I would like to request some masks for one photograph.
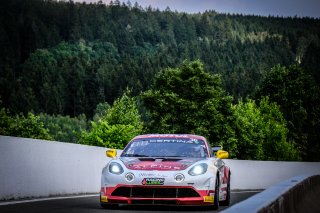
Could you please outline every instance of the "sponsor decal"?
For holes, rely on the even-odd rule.
[[[141,177],[159,177],[163,178],[167,177],[167,175],[159,173],[139,173],[138,176]]]
[[[213,203],[214,201],[214,197],[212,196],[204,196],[203,199],[204,197],[204,202]]]
[[[156,139],[151,139],[150,138],[149,143],[175,143],[192,144],[203,144],[204,146],[204,141],[202,140],[191,138],[193,139],[187,138],[188,139],[182,138],[183,139],[169,138],[154,138]]]
[[[136,160],[124,161],[124,163],[128,169],[134,170],[157,171],[171,171],[182,170],[187,168],[197,161],[201,160],[197,158],[193,158],[195,159],[186,159],[175,161],[144,161]],[[160,177],[164,177],[162,176],[157,176]]]
[[[157,175],[150,173],[149,173],[139,173],[138,176],[141,177],[152,177]]]
[[[164,185],[165,178],[144,178],[142,181],[142,185]]]
[[[190,136],[185,134],[150,134],[148,135],[143,135],[139,137],[135,137],[138,138],[143,138],[141,139],[146,138],[190,138]]]
[[[163,170],[167,171],[174,170],[180,170],[184,169],[188,167],[188,165],[174,162],[175,163],[168,162],[170,163],[156,163],[150,164],[149,162],[147,163],[142,162],[138,162],[134,164],[132,164],[132,163],[128,165],[129,169],[136,170]]]

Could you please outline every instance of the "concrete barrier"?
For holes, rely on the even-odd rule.
[[[300,212],[309,213],[313,213],[320,212],[320,204],[319,200],[320,194],[320,175],[304,175],[300,176],[294,177],[275,185],[267,189],[260,193],[253,196],[248,199],[237,204],[222,212],[225,213],[236,213],[240,212],[253,213],[302,213]]]
[[[100,180],[101,170],[109,160],[105,155],[106,148],[97,147],[75,144],[13,137],[0,136],[0,200],[15,199],[33,197],[43,197],[59,195],[90,193],[98,193],[100,190]],[[291,177],[308,173],[320,173],[320,163],[291,162],[254,161],[238,160],[225,160],[226,164],[230,166],[232,174],[231,189],[264,189]]]
[[[100,176],[102,167],[106,164],[108,159],[105,155],[106,149],[97,147],[66,143],[19,138],[14,137],[0,136],[0,200],[15,199],[33,197],[43,197],[55,195],[77,194],[86,193],[98,193],[100,189]]]

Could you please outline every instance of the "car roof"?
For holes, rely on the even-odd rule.
[[[195,139],[202,140],[206,142],[208,141],[202,136],[190,134],[143,134],[145,135],[140,135],[133,138],[132,140],[140,139],[157,138],[184,138]]]

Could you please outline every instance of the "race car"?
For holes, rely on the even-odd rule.
[[[117,150],[107,150],[107,156],[112,158],[102,170],[100,200],[102,208],[116,208],[119,204],[134,205],[191,205],[206,206],[216,209],[221,205],[229,205],[230,201],[230,182],[231,172],[222,159],[228,158],[228,152],[221,150],[214,152],[205,138],[201,136],[188,134],[147,134],[134,137],[128,144],[117,159]]]

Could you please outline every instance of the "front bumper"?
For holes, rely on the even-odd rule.
[[[118,185],[115,187],[101,187],[100,198],[101,203],[118,204],[124,204],[147,205],[147,204],[154,205],[212,205],[214,201],[214,190],[197,190],[192,187],[163,186],[138,186]]]

